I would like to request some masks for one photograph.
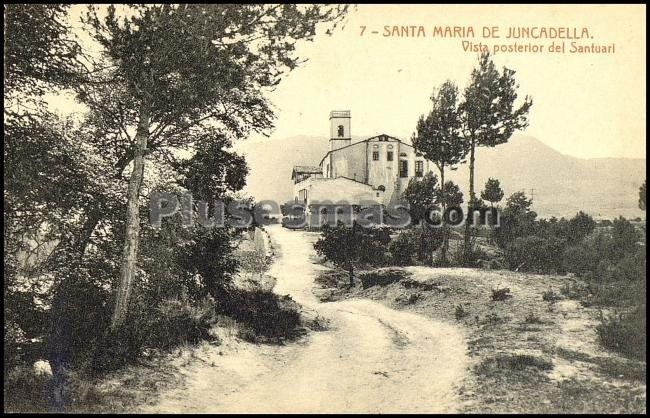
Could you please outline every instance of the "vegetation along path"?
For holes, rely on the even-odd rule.
[[[306,309],[327,320],[327,331],[313,332],[305,341],[277,347],[246,347],[229,360],[224,356],[215,360],[232,362],[231,368],[200,366],[188,377],[190,381],[184,388],[163,395],[159,403],[151,407],[150,411],[161,412],[413,412],[452,412],[458,408],[456,393],[467,368],[466,341],[461,328],[428,319],[413,313],[399,312],[370,300],[350,300],[321,304],[312,293],[314,278],[324,268],[316,263],[313,243],[317,237],[314,233],[288,230],[276,225],[267,229],[279,253],[268,274],[278,279],[274,291],[281,295],[288,294]],[[237,369],[237,385],[223,385],[233,368]]]

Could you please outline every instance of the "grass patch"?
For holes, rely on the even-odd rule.
[[[504,301],[513,297],[509,288],[498,288],[496,289],[492,289],[491,297],[492,301]]]
[[[499,353],[496,356],[484,358],[477,367],[476,371],[478,375],[487,376],[513,370],[521,371],[530,368],[534,368],[543,371],[553,370],[553,364],[551,360],[542,357],[529,354]]]

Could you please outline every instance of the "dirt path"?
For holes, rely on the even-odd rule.
[[[312,310],[329,321],[329,330],[314,333],[304,342],[282,347],[238,345],[232,355],[218,355],[210,367],[208,360],[188,372],[188,383],[185,388],[163,395],[160,403],[149,408],[147,412],[369,412],[385,413],[398,412],[454,412],[457,408],[456,390],[464,376],[467,364],[465,337],[460,329],[442,322],[436,322],[415,314],[395,311],[378,303],[366,300],[352,300],[321,304],[312,293],[314,278],[323,267],[313,262],[314,253],[312,244],[317,237],[313,234],[273,226],[267,229],[280,254],[268,273],[277,279],[276,293],[290,295],[308,310]]]

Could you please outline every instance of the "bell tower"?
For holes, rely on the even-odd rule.
[[[349,110],[345,111],[330,111],[330,151],[344,147],[351,144],[351,115]]]

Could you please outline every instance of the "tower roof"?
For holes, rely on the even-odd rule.
[[[335,118],[351,118],[351,112],[348,110],[345,110],[341,111],[331,111],[330,114],[330,119]]]

